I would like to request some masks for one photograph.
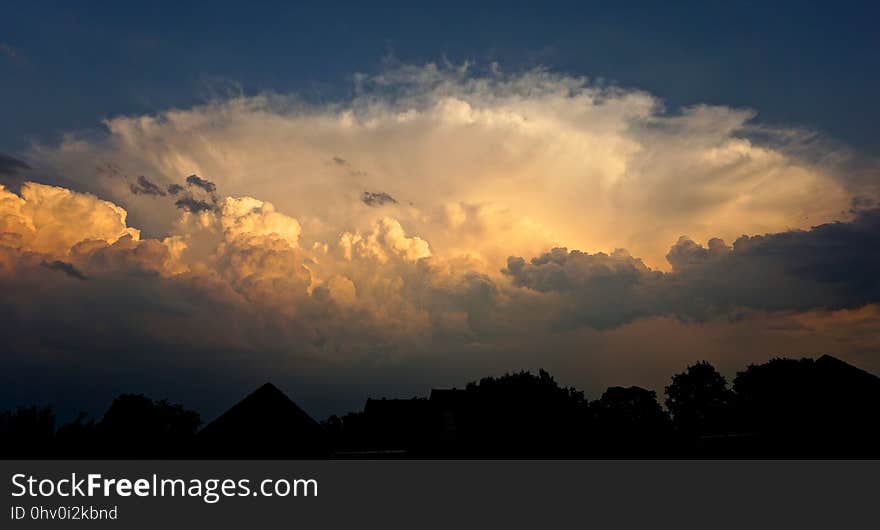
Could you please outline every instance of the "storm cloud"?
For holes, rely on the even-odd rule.
[[[755,236],[741,236],[730,247],[718,238],[710,239],[707,246],[700,245],[686,237],[681,237],[666,255],[673,271],[665,272],[650,269],[641,261],[620,250],[609,255],[602,253],[591,254],[559,248],[527,261],[520,257],[510,257],[503,272],[518,286],[541,292],[561,295],[560,317],[567,325],[616,326],[649,316],[670,316],[702,320],[741,309],[768,311],[803,311],[813,309],[835,310],[856,308],[880,301],[880,210],[862,211],[853,221],[823,224],[810,229]]]
[[[874,197],[874,190],[845,172],[844,155],[800,130],[755,123],[755,110],[705,105],[668,110],[660,99],[643,91],[606,85],[539,69],[507,74],[471,66],[429,65],[400,67],[360,77],[353,98],[326,105],[275,94],[233,98],[146,116],[120,116],[106,120],[106,135],[79,136],[70,133],[59,146],[36,146],[29,157],[66,176],[74,187],[117,202],[145,232],[164,234],[175,224],[176,211],[135,197],[116,179],[95,174],[94,167],[111,165],[126,174],[147,174],[155,182],[181,183],[201,201],[214,194],[271,198],[279,209],[308,222],[310,243],[326,244],[344,231],[363,228],[382,216],[382,208],[364,209],[364,190],[404,199],[394,215],[444,255],[465,253],[495,263],[511,255],[534,255],[556,245],[593,251],[623,247],[655,269],[665,269],[668,246],[683,232],[702,242],[713,236],[731,241],[742,234],[769,233],[837,220],[850,209],[854,197]],[[370,205],[381,197],[366,196]]]
[[[592,84],[587,80],[538,70],[508,75],[426,65],[365,76],[354,98],[327,106],[274,95],[235,98],[149,116],[110,118],[103,135],[67,134],[58,146],[35,146],[27,160],[64,178],[64,187],[26,181],[19,190],[0,188],[0,277],[4,373],[40,373],[47,358],[59,365],[54,385],[73,384],[71,374],[88,373],[89,381],[145,381],[181,392],[217,373],[213,386],[247,384],[268,378],[293,382],[317,396],[333,385],[359,399],[371,388],[412,389],[418,372],[424,385],[460,384],[468,378],[516,368],[559,367],[578,385],[653,384],[657,381],[619,379],[627,362],[666,376],[685,362],[711,354],[759,361],[791,345],[801,354],[879,352],[877,199],[834,165],[773,140],[799,138],[792,130],[762,126],[759,139],[751,110],[709,105],[667,111],[658,99],[642,91]],[[150,175],[132,183],[122,175]]]

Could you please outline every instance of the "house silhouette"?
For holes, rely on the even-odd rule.
[[[258,459],[321,458],[330,456],[328,441],[323,427],[306,413],[283,392],[270,383],[266,383],[203,428],[196,436],[196,450],[201,458],[227,459],[231,458]]]
[[[369,428],[363,449],[385,452],[391,454],[395,452],[406,452],[410,454],[423,448],[424,444],[434,436],[434,417],[428,400],[423,398],[401,399],[386,399],[368,399],[364,408],[364,418]]]
[[[830,452],[836,456],[866,456],[876,453],[876,448],[880,443],[880,377],[870,373],[829,355],[823,355],[813,363],[813,403],[812,434],[816,439],[817,450]]]
[[[880,443],[880,378],[868,372],[830,355],[824,355],[816,359],[773,359],[763,364],[750,366],[735,379],[736,398],[733,404],[735,430],[722,436],[702,436],[696,453],[705,457],[765,457],[810,458],[818,456],[829,458],[854,458],[875,456]]]

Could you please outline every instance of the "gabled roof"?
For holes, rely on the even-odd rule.
[[[201,445],[208,450],[219,455],[257,458],[322,456],[326,451],[326,440],[323,428],[283,392],[270,383],[266,383],[203,428],[198,435]]]
[[[825,354],[815,360],[815,366],[823,373],[830,376],[844,377],[851,381],[858,381],[859,384],[872,385],[880,385],[880,377],[877,376],[830,355]]]

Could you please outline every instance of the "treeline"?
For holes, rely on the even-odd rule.
[[[588,400],[580,390],[562,387],[544,370],[535,375],[525,372],[485,378],[460,390],[434,391],[428,399],[398,400],[369,400],[364,411],[331,418],[325,423],[338,456],[357,456],[396,448],[408,455],[489,458],[522,457],[574,458],[587,457],[723,457],[880,457],[880,379],[828,355],[815,360],[778,358],[760,365],[751,365],[736,375],[731,386],[709,362],[698,362],[675,376],[665,390],[664,409],[655,392],[637,387],[609,387],[597,400]]]
[[[81,414],[73,421],[56,428],[56,417],[51,407],[26,407],[0,413],[0,454],[6,458],[38,458],[93,459],[132,458],[180,458],[195,457],[194,437],[202,423],[199,413],[164,400],[155,401],[143,395],[123,394],[115,399],[99,421],[87,419],[86,414]]]
[[[620,457],[634,458],[747,457],[805,458],[828,457],[856,458],[880,456],[880,379],[831,356],[816,359],[778,359],[745,368],[729,383],[710,363],[700,362],[673,376],[665,391],[662,405],[655,392],[637,387],[610,387],[594,401],[575,388],[561,387],[547,371],[513,373],[472,382],[461,389],[433,390],[429,397],[408,399],[368,399],[363,411],[328,418],[317,431],[298,427],[267,405],[260,430],[250,426],[236,430],[236,423],[227,421],[223,431],[240,449],[242,439],[264,436],[278,447],[280,432],[291,448],[301,446],[306,436],[326,446],[326,454],[339,458],[597,458]],[[200,442],[198,413],[167,401],[154,401],[142,395],[124,395],[117,398],[99,421],[88,421],[82,417],[56,429],[52,409],[30,407],[0,414],[0,442],[4,458],[203,458],[208,456]],[[236,457],[264,458],[260,440],[252,440],[253,454],[234,453]],[[247,417],[253,418],[261,403],[258,393],[251,395]],[[273,455],[293,458],[309,456],[292,451]],[[215,438],[211,457],[223,457]]]

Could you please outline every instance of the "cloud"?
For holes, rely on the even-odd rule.
[[[27,183],[20,198],[4,190],[0,206],[4,223],[0,240],[0,307],[8,317],[0,327],[8,353],[0,362],[20,374],[43,369],[47,355],[60,374],[75,372],[91,380],[107,373],[126,388],[140,383],[158,389],[168,381],[193,381],[206,366],[222,366],[209,396],[267,377],[290,382],[317,400],[319,414],[340,411],[325,401],[316,381],[352,383],[342,393],[353,407],[366,393],[441,384],[458,384],[471,377],[506,369],[545,366],[598,393],[609,384],[661,385],[668,374],[711,350],[722,367],[762,359],[789,345],[806,354],[822,347],[850,355],[878,346],[871,337],[880,324],[877,314],[877,238],[880,213],[864,212],[851,222],[821,225],[809,230],[739,238],[731,247],[717,240],[705,247],[683,237],[668,252],[673,271],[656,271],[626,252],[590,253],[557,249],[531,259],[511,258],[502,275],[483,274],[481,260],[436,256],[427,241],[409,232],[402,221],[385,216],[366,229],[345,233],[325,247],[303,246],[303,225],[265,201],[249,197],[226,197],[212,210],[180,213],[172,234],[160,239],[139,239],[137,230],[124,224],[125,211],[85,194]],[[412,379],[415,366],[429,367],[433,378]],[[613,368],[637,362],[645,373]],[[37,234],[18,238],[29,221]],[[68,225],[73,232],[55,233],[58,224]],[[82,217],[86,204],[96,217]]]
[[[137,195],[143,195],[164,196],[167,194],[160,187],[152,182],[144,176],[139,176],[136,182],[130,185],[131,192]]]
[[[30,169],[30,166],[25,162],[8,155],[0,153],[0,174],[7,175],[17,174],[24,170]]]
[[[220,208],[218,198],[216,194],[216,185],[212,182],[193,174],[186,177],[185,182],[188,187],[194,187],[209,194],[205,199],[197,197],[180,184],[172,183],[167,186],[167,194],[179,198],[171,200],[176,208],[190,213],[211,212]],[[140,186],[140,194],[149,194],[157,196],[166,196],[166,192],[148,181]],[[133,186],[132,191],[138,194]]]
[[[187,176],[186,181],[187,185],[196,187],[200,188],[208,193],[213,194],[216,190],[216,185],[213,183],[194,174]]]
[[[847,216],[854,196],[875,196],[832,162],[844,156],[796,130],[755,124],[753,110],[703,105],[668,112],[657,98],[643,91],[593,84],[585,79],[536,70],[512,74],[428,65],[359,76],[357,96],[333,103],[311,104],[291,96],[267,95],[233,98],[187,109],[108,119],[106,135],[81,137],[71,133],[59,146],[37,146],[31,156],[75,182],[75,187],[109,199],[126,208],[138,226],[150,234],[165,234],[175,221],[176,212],[136,198],[115,179],[95,173],[94,167],[108,162],[128,174],[152,175],[159,182],[178,182],[183,175],[210,175],[211,181],[190,177],[186,185],[199,192],[271,198],[279,210],[300,218],[313,242],[328,243],[342,232],[365,228],[383,215],[362,208],[364,195],[353,190],[394,190],[394,198],[407,197],[407,206],[395,215],[430,243],[435,254],[468,253],[494,262],[556,246],[595,251],[624,247],[654,268],[665,269],[668,244],[683,232],[700,241],[717,236],[729,241],[745,233],[765,233],[807,227]],[[463,218],[446,214],[469,207],[479,209],[480,221],[449,225]],[[515,218],[518,230],[487,229],[512,226],[501,217]],[[478,240],[464,250],[461,241]]]
[[[566,324],[599,327],[617,326],[640,318],[659,316],[700,319],[729,314],[735,310],[791,311],[852,309],[880,301],[880,255],[874,250],[880,247],[880,209],[860,212],[854,221],[823,224],[804,231],[791,231],[760,236],[741,236],[729,247],[720,239],[712,238],[705,248],[684,236],[671,248],[667,256],[673,270],[667,273],[650,269],[641,261],[620,250],[608,255],[603,253],[591,254],[559,248],[527,261],[520,257],[510,257],[503,273],[511,278],[514,285],[540,292],[560,295],[559,316]]]
[[[80,241],[92,239],[113,242],[125,235],[137,240],[141,232],[126,225],[127,212],[121,207],[88,194],[77,193],[67,189],[27,182],[23,185],[19,196],[0,187],[0,238],[5,244],[52,256],[65,256],[74,245]]]
[[[25,173],[32,168],[25,162],[11,156],[0,153],[0,184],[11,190],[18,191],[25,180]]]
[[[339,243],[344,252],[345,257],[350,260],[354,252],[361,256],[373,258],[381,262],[387,262],[389,252],[395,253],[407,260],[415,261],[432,255],[428,243],[419,237],[408,237],[399,221],[389,217],[385,217],[375,223],[371,230],[364,234],[358,233],[344,233],[341,237]]]
[[[341,167],[346,168],[349,176],[356,177],[364,177],[369,174],[365,171],[359,170],[354,168],[351,163],[347,160],[338,156],[334,156],[332,159],[333,163]]]
[[[89,279],[77,269],[72,264],[58,260],[49,262],[47,261],[42,261],[41,265],[51,270],[59,271],[73,278],[80,280],[85,280]]]
[[[781,335],[800,348],[835,347],[851,354],[880,351],[870,332],[879,328],[876,197],[833,165],[817,162],[788,130],[763,127],[756,136],[753,111],[706,105],[670,112],[652,95],[538,70],[509,75],[427,66],[361,76],[355,98],[330,104],[311,104],[276,94],[237,98],[155,115],[111,118],[103,135],[68,134],[58,146],[36,146],[27,158],[65,182],[63,187],[29,182],[17,193],[0,187],[0,310],[10,317],[0,324],[0,340],[9,345],[0,372],[43,369],[47,358],[58,367],[58,385],[73,385],[61,376],[88,372],[91,380],[138,381],[149,376],[153,385],[199,384],[207,370],[219,374],[212,388],[267,376],[292,382],[318,397],[331,382],[359,400],[368,390],[449,384],[508,369],[547,367],[569,373],[587,388],[644,383],[624,380],[619,363],[636,363],[655,375],[707,350],[741,358],[780,355]],[[132,183],[123,175],[151,175]]]
[[[12,59],[17,59],[18,54],[15,48],[8,44],[0,42],[0,53],[5,55]]]
[[[361,197],[361,201],[368,206],[377,207],[387,204],[396,204],[399,202],[386,192],[372,192],[364,191]]]
[[[876,250],[880,241],[880,210],[861,211],[853,221],[830,223],[816,226],[809,230],[790,231],[760,236],[744,236],[737,239],[727,252],[719,243],[717,251],[705,253],[688,269],[682,269],[679,275],[687,278],[692,296],[700,293],[722,307],[740,305],[771,310],[783,309],[800,310],[815,308],[835,309],[852,308],[875,302],[880,295],[880,278],[876,273],[880,264],[880,255]],[[682,241],[672,249],[684,245]]]
[[[851,200],[851,204],[850,213],[855,214],[865,210],[869,210],[880,205],[877,200],[871,197],[863,195],[856,195]]]
[[[174,205],[183,210],[193,213],[215,210],[216,205],[214,203],[203,200],[196,199],[192,197],[184,197],[175,201]]]
[[[277,212],[271,203],[248,197],[242,198],[227,197],[222,204],[220,222],[226,238],[232,240],[259,238],[267,237],[282,240],[292,247],[297,247],[301,229],[299,223],[293,218]]]

